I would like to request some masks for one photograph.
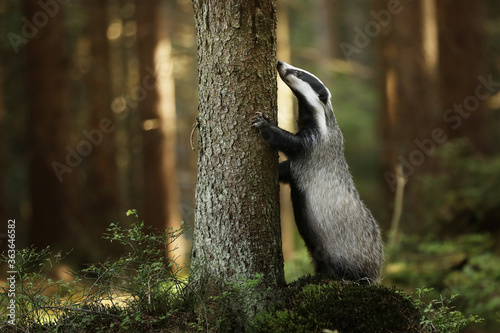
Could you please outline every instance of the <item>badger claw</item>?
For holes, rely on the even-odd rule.
[[[264,127],[270,123],[270,119],[264,114],[261,112],[256,112],[252,119],[252,125],[260,129]]]

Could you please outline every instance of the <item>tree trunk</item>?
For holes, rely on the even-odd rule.
[[[394,6],[394,1],[376,0],[378,7],[374,10],[379,14],[383,9],[387,13],[391,11],[391,19],[380,35],[381,51],[382,85],[384,102],[384,108],[380,118],[380,124],[382,135],[382,164],[386,186],[387,201],[392,203],[398,183],[397,168],[401,164],[404,176],[408,178],[415,173],[429,168],[430,155],[435,147],[442,142],[444,131],[436,132],[439,116],[438,55],[438,39],[435,0],[410,1]],[[381,225],[386,230],[390,229],[389,220]],[[406,189],[411,189],[411,181]],[[434,141],[434,137],[438,138],[439,143]]]
[[[319,0],[315,5],[314,3],[316,13],[315,17],[318,18],[315,20],[316,28],[316,36],[315,40],[322,64],[326,65],[332,62],[333,59],[337,57],[339,48],[338,35],[338,15],[336,15],[338,11],[338,0]]]
[[[90,213],[92,217],[89,221],[91,233],[88,237],[88,245],[101,243],[101,247],[94,247],[94,254],[99,258],[110,253],[99,253],[98,248],[104,249],[108,242],[102,239],[102,235],[111,222],[116,221],[121,213],[121,204],[118,167],[116,157],[115,130],[117,126],[115,116],[111,109],[112,95],[112,88],[109,53],[109,43],[106,33],[108,26],[108,19],[107,14],[108,0],[89,0],[88,5],[88,30],[91,41],[91,67],[88,78],[88,83],[90,92],[89,111],[89,131],[96,143],[89,158],[89,195]],[[110,123],[109,130],[104,131],[100,129],[103,123]]]
[[[159,41],[159,18],[160,2],[156,0],[147,1],[136,0],[137,34],[137,41],[139,65],[139,73],[142,97],[138,99],[142,122],[143,138],[143,152],[144,194],[144,211],[142,215],[147,223],[160,230],[164,230],[167,226],[169,213],[168,208],[168,194],[167,183],[169,179],[166,170],[166,164],[167,158],[165,150],[166,146],[165,121],[163,110],[164,105],[161,104],[160,85],[164,83],[165,78],[161,76],[165,70],[157,61],[156,54]]]
[[[394,174],[396,164],[403,164],[405,176],[409,177],[423,164],[428,157],[424,152],[416,153],[420,149],[414,141],[430,137],[437,124],[439,107],[438,92],[438,69],[437,26],[434,0],[424,0],[402,3],[398,10],[394,10],[390,24],[381,36],[382,46],[383,93],[385,106],[381,119],[383,142],[383,161],[386,172],[386,179],[391,191],[395,191],[395,177],[388,177],[387,172]],[[391,8],[391,1],[378,1],[378,10]]]
[[[47,21],[46,25],[38,29],[37,35],[26,44],[27,78],[27,87],[29,99],[29,119],[30,171],[30,192],[32,213],[31,217],[29,242],[39,247],[50,245],[56,249],[73,247],[76,241],[75,235],[71,230],[79,216],[75,211],[75,198],[72,191],[76,187],[73,182],[73,178],[82,162],[83,145],[71,145],[70,134],[69,75],[68,61],[63,54],[63,7],[61,6],[58,13]],[[24,14],[30,20],[41,10],[37,0],[24,0]],[[66,156],[71,149],[72,153],[71,158]]]
[[[181,228],[182,217],[179,207],[179,183],[177,178],[176,169],[177,156],[176,149],[177,139],[176,141],[177,124],[176,109],[175,84],[173,72],[174,66],[174,61],[172,53],[172,45],[170,35],[170,28],[171,12],[172,8],[168,5],[173,1],[170,0],[162,2],[159,10],[160,19],[159,26],[159,38],[158,45],[156,50],[155,59],[160,75],[158,82],[159,100],[159,105],[163,126],[163,131],[165,139],[164,150],[164,165],[167,183],[168,213],[167,221],[168,227],[177,230]],[[189,251],[185,235],[182,235],[171,244],[169,249],[175,258],[178,265],[185,266],[188,261]]]
[[[478,79],[480,75],[484,74],[483,41],[485,18],[483,1],[472,2],[467,0],[439,0],[437,4],[439,23],[439,39],[441,90],[441,109],[448,115],[446,119],[454,119],[448,123],[447,133],[450,138],[467,137],[478,151],[486,152],[490,150],[488,139],[492,134],[485,113],[485,101],[478,96],[475,90],[479,83]],[[461,114],[455,111],[456,107],[462,105]],[[455,110],[451,114],[448,110]]]
[[[284,284],[283,265],[279,219],[279,190],[277,176],[277,153],[270,148],[259,138],[258,133],[251,125],[251,118],[256,111],[262,111],[276,120],[276,13],[274,0],[248,1],[208,1],[194,0],[198,44],[199,104],[198,177],[196,192],[196,204],[194,238],[192,253],[191,276],[192,283],[227,288],[229,282],[241,284],[260,275],[257,288],[239,288],[240,294],[231,293],[229,297],[241,297],[242,301],[237,304],[245,314],[243,322],[248,321],[273,295],[277,287]]]

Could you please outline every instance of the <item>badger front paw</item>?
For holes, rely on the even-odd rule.
[[[259,129],[261,137],[266,141],[271,144],[274,137],[273,130],[274,127],[276,127],[266,115],[261,112],[256,112],[252,119],[252,122],[253,126]]]
[[[270,119],[265,115],[261,112],[256,112],[252,119],[252,125],[259,129],[261,129],[269,127],[271,124]]]

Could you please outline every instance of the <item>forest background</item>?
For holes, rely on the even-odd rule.
[[[500,5],[497,1],[441,0],[402,1],[278,0],[278,58],[317,74],[331,90],[334,109],[345,139],[345,153],[360,194],[381,225],[388,248],[384,284],[406,288],[433,287],[436,294],[460,294],[455,303],[463,312],[482,315],[487,321],[473,330],[497,332],[500,326],[500,174]],[[130,0],[1,0],[0,117],[0,220],[0,252],[6,248],[7,220],[16,219],[16,246],[21,249],[32,245],[66,251],[74,248],[67,265],[81,266],[121,252],[119,247],[112,248],[100,237],[112,221],[125,223],[124,211],[136,207],[143,221],[158,228],[193,225],[196,155],[197,79],[196,40],[191,0],[134,1]],[[304,246],[295,229],[286,187],[282,187],[282,217],[283,247],[288,282],[312,271]],[[279,125],[293,130],[293,98],[287,89],[279,85]],[[192,234],[188,233],[175,244],[181,261],[188,261]]]

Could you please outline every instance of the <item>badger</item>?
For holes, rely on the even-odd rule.
[[[305,70],[294,67],[282,61],[278,61],[277,68],[279,75],[292,91],[298,100],[298,132],[293,134],[274,125],[264,113],[256,112],[252,119],[252,123],[271,147],[285,153],[287,160],[279,164],[279,181],[290,185],[294,214],[297,227],[311,256],[317,273],[326,274],[336,279],[344,279],[368,283],[379,282],[383,256],[383,249],[379,227],[369,210],[360,198],[344,157],[343,136],[336,120],[330,99],[331,93],[318,78]]]

